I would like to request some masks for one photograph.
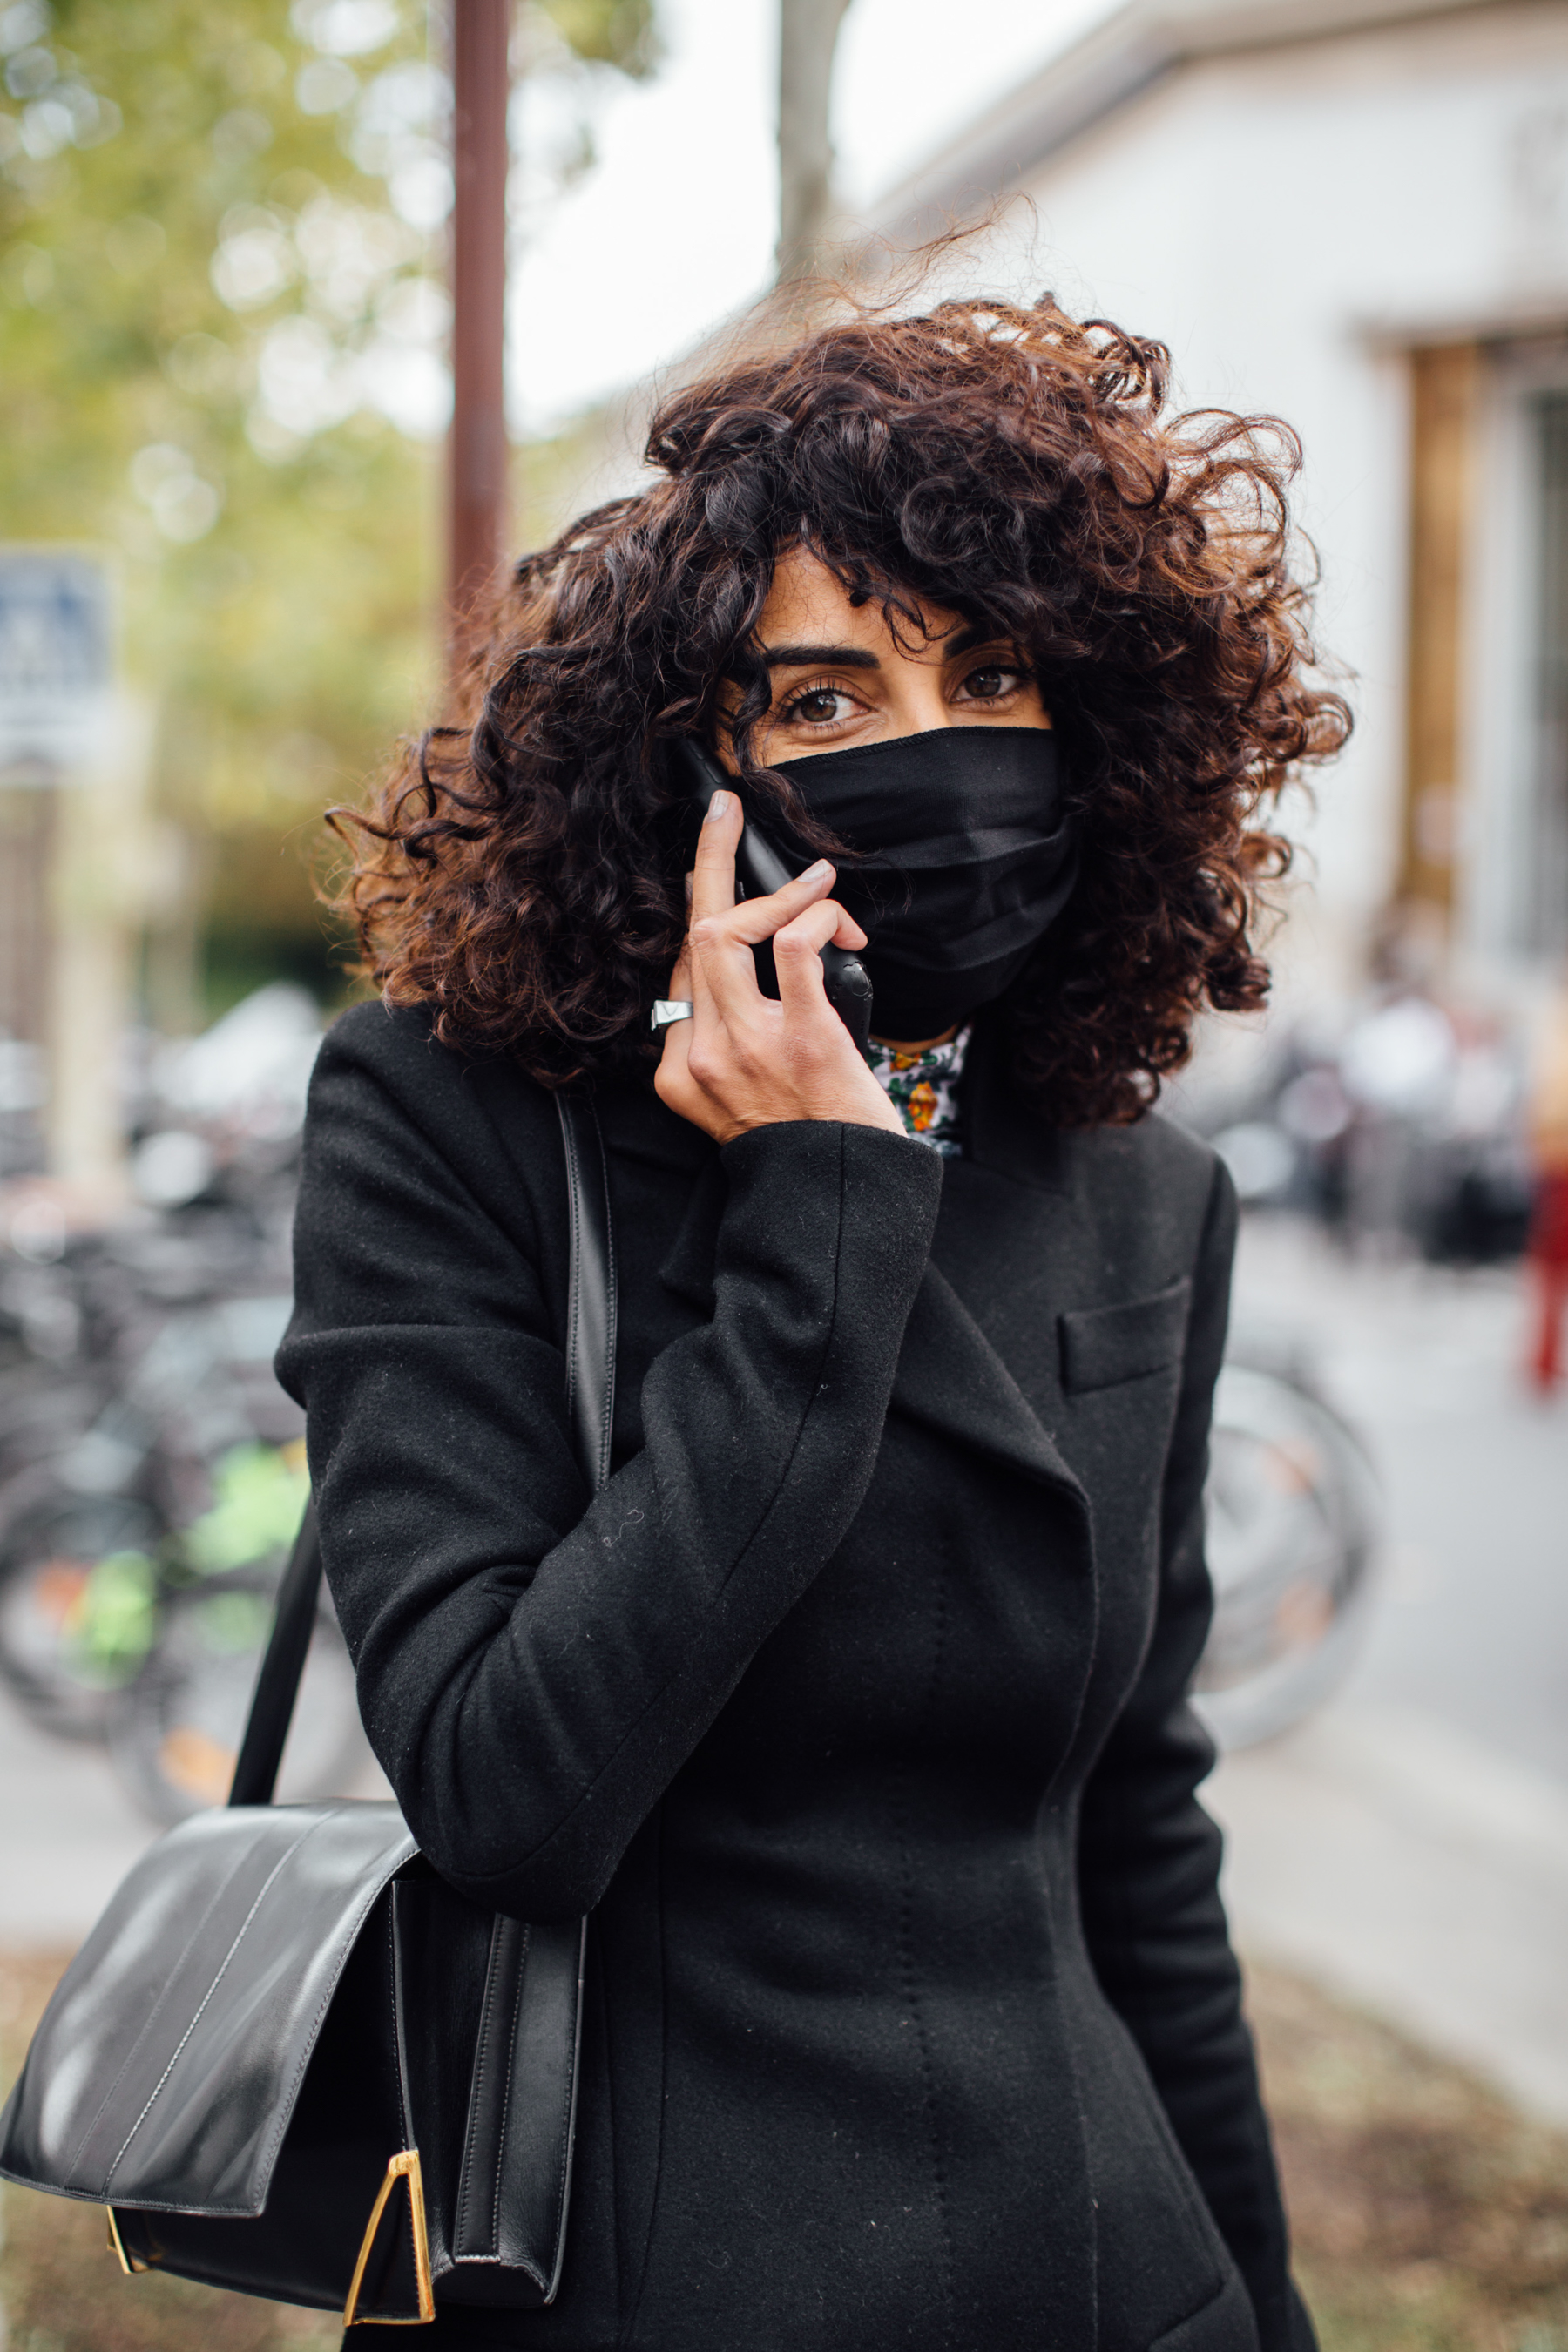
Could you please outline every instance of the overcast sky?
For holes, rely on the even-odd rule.
[[[511,373],[520,422],[534,430],[637,378],[688,347],[703,331],[764,289],[774,238],[777,0],[658,0],[668,58],[652,82],[605,89],[594,110],[597,163],[552,206],[521,258],[513,280]],[[837,54],[835,131],[843,194],[851,205],[868,204],[953,131],[1109,9],[1102,0],[851,0]]]

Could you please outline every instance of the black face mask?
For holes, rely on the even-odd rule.
[[[833,896],[865,927],[870,945],[859,955],[875,987],[871,1024],[877,1035],[911,1041],[941,1034],[1006,992],[1067,902],[1078,876],[1074,825],[1061,806],[1065,796],[1057,742],[1049,730],[978,726],[943,729],[774,764],[815,817],[864,858],[840,866]]]

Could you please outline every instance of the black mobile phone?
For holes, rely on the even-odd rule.
[[[820,950],[826,996],[862,1053],[867,1049],[872,1007],[872,984],[863,964],[853,952],[830,944]],[[736,853],[737,876],[744,898],[769,896],[792,877],[788,866],[766,834],[747,817]],[[704,814],[715,790],[736,788],[734,781],[694,737],[675,738],[675,751],[692,787],[693,798]],[[755,950],[763,992],[777,996],[770,944]]]

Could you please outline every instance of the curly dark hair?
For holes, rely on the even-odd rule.
[[[1068,909],[1006,1002],[1017,1082],[1058,1125],[1132,1120],[1186,1055],[1199,1009],[1256,1010],[1268,978],[1249,938],[1263,886],[1288,864],[1288,846],[1258,822],[1295,766],[1335,753],[1350,730],[1343,698],[1312,682],[1306,585],[1292,572],[1285,489],[1300,459],[1294,436],[1276,420],[1208,412],[1166,418],[1168,352],[1103,320],[1074,321],[1047,296],[1032,307],[963,299],[910,317],[860,310],[679,388],[654,419],[647,451],[659,479],[584,517],[507,581],[468,675],[464,719],[405,748],[370,813],[332,812],[357,853],[341,902],[358,920],[365,973],[393,1003],[431,1005],[443,1042],[511,1055],[546,1086],[646,1056],[647,1006],[665,986],[682,933],[684,849],[663,746],[673,735],[728,730],[752,803],[780,805],[798,837],[831,845],[752,749],[769,688],[752,638],[780,553],[801,545],[905,631],[937,606],[1016,643],[1036,673],[1061,744],[1081,842],[1081,875]]]

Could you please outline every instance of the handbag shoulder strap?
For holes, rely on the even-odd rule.
[[[617,1286],[607,1166],[600,1127],[592,1095],[556,1093],[565,1166],[568,1230],[566,1398],[578,1458],[595,1493],[608,1479],[614,1411]],[[321,1555],[313,1499],[308,1504],[278,1595],[271,1632],[258,1675],[227,1801],[230,1806],[270,1804],[313,1630],[321,1578]]]
[[[554,1097],[561,1125],[566,1174],[569,1238],[566,1351],[566,1395],[579,1460],[595,1494],[609,1477],[615,1397],[616,1347],[618,1286],[605,1153],[593,1095],[558,1091]]]

